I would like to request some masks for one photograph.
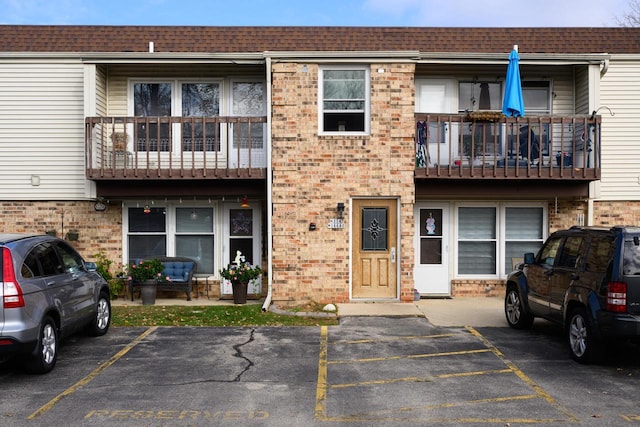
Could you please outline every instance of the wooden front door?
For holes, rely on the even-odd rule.
[[[397,199],[354,199],[352,212],[353,218],[353,275],[352,298],[397,298],[397,271],[398,260],[397,237]]]

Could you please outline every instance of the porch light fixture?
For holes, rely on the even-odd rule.
[[[97,212],[103,212],[107,210],[107,203],[104,202],[106,201],[99,200],[94,203],[94,210]]]
[[[247,196],[243,196],[243,198],[241,200],[241,208],[248,208],[250,207]]]
[[[342,219],[345,208],[345,204],[343,203],[338,203],[336,208],[338,216],[338,218]]]
[[[147,204],[146,203],[143,209],[143,213],[146,214],[150,214],[151,212],[150,206]]]

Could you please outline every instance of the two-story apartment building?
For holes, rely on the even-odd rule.
[[[619,28],[152,27],[68,26],[0,26],[0,222],[4,231],[53,232],[69,238],[87,256],[102,250],[118,263],[156,255],[186,256],[197,260],[198,275],[215,282],[218,270],[234,259],[238,251],[267,270],[261,293],[277,303],[413,300],[415,288],[424,296],[486,295],[500,293],[505,276],[525,251],[535,251],[552,230],[576,224],[637,224],[640,220],[640,143],[640,29]],[[500,115],[509,53],[518,44],[525,116],[516,118]]]

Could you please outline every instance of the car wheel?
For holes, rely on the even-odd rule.
[[[35,374],[42,374],[50,372],[54,367],[57,359],[58,341],[58,333],[57,326],[51,317],[48,316],[43,319],[40,329],[36,351],[26,362],[25,367],[27,372]]]
[[[598,342],[594,337],[592,327],[587,316],[587,311],[583,308],[578,308],[571,311],[567,328],[567,336],[571,357],[576,361],[580,363],[590,363],[598,360],[601,356],[601,347]]]
[[[530,328],[533,323],[534,317],[529,313],[525,312],[521,297],[515,288],[510,288],[507,292],[504,305],[506,320],[511,327],[517,329],[525,329]]]
[[[96,307],[96,311],[93,319],[89,326],[89,334],[93,336],[103,336],[108,330],[110,325],[111,315],[111,309],[109,297],[107,293],[101,292],[98,299]]]

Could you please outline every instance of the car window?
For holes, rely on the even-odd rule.
[[[72,248],[64,242],[58,242],[56,246],[57,246],[59,252],[62,259],[65,272],[72,273],[80,271],[83,267],[82,259],[78,253]]]
[[[560,236],[555,238],[550,238],[546,244],[542,249],[540,253],[539,259],[539,263],[544,265],[553,266],[555,259],[557,256],[560,245],[562,239]]]
[[[584,240],[585,240],[583,236],[571,236],[566,239],[564,244],[560,255],[557,262],[557,267],[576,268],[578,264],[580,251],[584,244]]]
[[[624,244],[623,269],[623,275],[640,275],[640,245],[636,245],[633,239],[629,240],[625,240]]]
[[[34,274],[38,276],[48,276],[61,274],[63,272],[61,263],[55,250],[51,243],[43,243],[34,247],[31,252],[27,255],[26,259],[33,257],[29,262],[25,261]],[[33,269],[34,261],[36,266],[39,265],[40,268]]]
[[[599,237],[592,237],[586,257],[586,270],[590,272],[595,272],[604,273],[607,269],[615,250],[614,240],[613,236],[597,236]]]
[[[22,277],[27,278],[31,278],[38,277],[42,275],[40,270],[38,261],[37,260],[36,251],[31,251],[26,257],[21,268],[21,273]]]

